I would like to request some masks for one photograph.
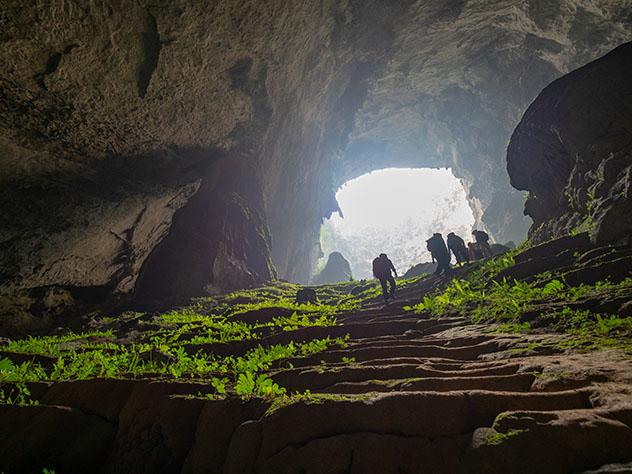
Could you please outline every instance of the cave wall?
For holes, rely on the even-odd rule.
[[[306,281],[319,250],[318,235],[321,220],[337,208],[334,193],[339,184],[366,171],[391,166],[449,166],[463,180],[479,219],[499,241],[523,234],[528,222],[519,217],[522,196],[509,186],[503,163],[504,147],[523,110],[542,87],[556,77],[608,51],[630,36],[630,6],[626,2],[573,0],[516,2],[307,0],[269,2],[230,0],[208,4],[174,1],[26,2],[2,1],[0,19],[0,182],[0,253],[0,295],[51,287],[103,289],[104,294],[133,292],[150,299],[160,295],[178,296],[252,285],[274,277],[270,254],[280,277]]]
[[[487,228],[497,241],[522,240],[530,222],[514,212],[522,206],[523,196],[511,187],[506,175],[504,158],[507,142],[522,113],[543,87],[559,76],[605,53],[630,37],[630,6],[619,2],[602,2],[591,6],[582,2],[498,2],[492,10],[489,4],[478,2],[450,1],[430,6],[428,2],[417,2],[411,9],[410,21],[400,26],[395,50],[385,70],[372,82],[368,98],[356,118],[356,123],[338,179],[338,183],[388,162],[401,166],[448,166],[465,183],[477,220]]]
[[[334,196],[337,187],[349,180],[372,170],[388,167],[450,167],[455,175],[462,180],[477,222],[498,242],[523,240],[532,221],[522,215],[525,195],[511,186],[506,170],[505,151],[512,132],[529,104],[543,88],[557,77],[602,55],[631,37],[632,6],[626,2],[539,1],[519,2],[471,2],[456,0],[445,2],[419,1],[409,3],[406,12],[398,17],[389,42],[381,41],[385,49],[373,51],[372,57],[377,60],[370,74],[356,79],[355,91],[364,95],[359,108],[330,119],[337,129],[348,131],[337,150],[320,147],[317,151],[319,173],[331,173],[320,189],[320,200],[314,195],[293,212],[279,204],[269,206],[276,263],[280,274],[295,280],[306,281],[319,246],[317,239],[320,222],[316,216],[319,210],[325,218],[337,207]],[[365,22],[366,10],[360,9],[365,15],[350,13],[353,22]],[[290,235],[300,229],[300,238],[277,239],[277,234]],[[313,168],[306,167],[298,182],[314,174]],[[376,27],[368,25],[358,29],[373,32]],[[292,232],[284,222],[289,212]],[[276,209],[283,209],[282,215],[275,220]]]
[[[530,236],[536,241],[576,232],[589,231],[596,244],[627,242],[632,234],[632,104],[632,43],[627,43],[593,62],[560,78],[545,88],[527,110],[512,136],[507,152],[508,170],[514,187],[530,192],[524,209],[534,220]]]
[[[2,2],[0,105],[1,200],[0,253],[0,312],[30,314],[52,312],[77,297],[135,293],[144,300],[159,297],[177,298],[206,291],[249,286],[275,277],[269,254],[269,234],[265,221],[259,156],[271,109],[266,88],[267,78],[275,76],[273,45],[283,54],[284,28],[300,29],[289,17],[301,17],[302,4],[225,1],[210,5],[185,2],[29,2]],[[309,32],[294,38],[296,48]]]

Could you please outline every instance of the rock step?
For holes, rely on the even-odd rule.
[[[285,447],[279,452],[266,459],[262,459],[256,466],[256,472],[263,474],[274,474],[283,472],[300,473],[417,473],[450,474],[467,471],[459,470],[459,455],[468,447],[469,435],[436,438],[432,439],[381,433],[358,432],[351,434],[343,434],[333,435],[307,441],[304,445],[294,445]],[[252,467],[243,465],[243,472],[255,471]]]
[[[401,357],[422,358],[440,357],[457,361],[464,360],[476,360],[478,356],[496,351],[499,345],[494,342],[488,342],[479,345],[454,348],[446,348],[439,346],[422,346],[414,344],[371,347],[363,348],[331,349],[306,357],[294,358],[287,360],[296,367],[304,367],[310,365],[317,365],[323,361],[327,363],[341,362],[345,358],[352,358],[359,362],[380,359]]]
[[[462,370],[466,371],[474,369],[489,368],[507,366],[517,366],[516,362],[489,360],[491,361],[466,361],[458,360],[456,361],[439,357],[428,358],[412,357],[393,357],[389,358],[375,359],[367,361],[356,362],[356,365],[365,366],[393,365],[396,364],[409,364],[420,365],[437,370],[458,371]]]
[[[314,390],[320,389],[344,382],[362,382],[380,380],[399,380],[424,377],[465,379],[492,376],[513,376],[517,370],[518,366],[510,366],[506,368],[495,368],[466,371],[440,371],[413,364],[402,364],[398,365],[369,367],[365,366],[338,366],[330,367],[296,368],[280,370],[269,375],[275,382],[291,391]],[[529,374],[521,374],[520,376],[533,377]],[[463,386],[464,390],[471,387]]]
[[[382,336],[378,338],[351,339],[348,344],[348,347],[358,348],[363,347],[375,347],[386,346],[390,343],[398,343],[406,345],[413,344],[420,346],[439,346],[448,348],[463,347],[471,347],[486,342],[496,340],[501,341],[492,337],[460,338],[440,338],[428,337],[419,339],[402,336]]]
[[[256,467],[257,472],[265,473],[288,472],[429,472],[437,474],[478,474],[482,472],[493,474],[530,474],[536,472],[540,474],[555,474],[581,471],[585,474],[629,473],[632,463],[622,463],[632,458],[632,431],[622,423],[598,413],[579,410],[567,412],[524,412],[524,418],[529,424],[528,429],[505,436],[506,432],[498,433],[490,428],[476,429],[473,438],[470,434],[445,437],[428,438],[369,432],[330,435],[311,440],[304,444],[288,446],[266,459],[260,459]]]
[[[188,344],[184,346],[187,352],[193,354],[199,351],[222,356],[238,356],[255,347],[259,346],[268,347],[279,344],[286,344],[293,342],[309,341],[313,339],[336,338],[345,338],[348,334],[351,339],[360,339],[374,337],[394,335],[403,335],[406,331],[424,328],[436,324],[436,322],[423,323],[419,325],[415,320],[400,322],[372,323],[359,323],[326,327],[312,327],[302,328],[292,331],[284,331],[273,335],[258,339],[225,343],[195,344]]]
[[[472,377],[436,377],[386,380],[370,380],[362,382],[340,382],[320,390],[311,390],[317,392],[347,394],[356,394],[372,392],[417,391],[424,391],[445,392],[463,390],[481,390],[511,392],[529,392],[535,377],[529,374],[515,374],[510,375]]]
[[[452,361],[445,359],[436,358],[424,361],[423,365],[438,371],[462,371],[466,372],[479,370],[482,369],[497,369],[500,371],[501,369],[510,370],[511,367],[516,370],[520,366],[514,362],[506,361],[502,360],[498,361],[493,360],[489,361]],[[515,373],[515,371],[507,372],[508,373]]]
[[[338,399],[321,399],[316,402],[302,401],[279,408],[257,421],[242,424],[234,433],[228,453],[225,470],[232,472],[244,472],[250,469],[234,469],[239,467],[259,465],[289,447],[298,447],[317,439],[352,433],[364,433],[397,434],[401,436],[431,438],[457,436],[473,432],[478,427],[491,426],[498,413],[517,410],[530,411],[552,411],[590,408],[589,391],[575,391],[552,393],[527,393],[472,391],[468,392],[403,392],[349,396]],[[243,453],[257,453],[254,459],[248,459]]]
[[[482,427],[474,431],[470,446],[462,460],[464,466],[469,468],[468,472],[484,472],[492,474],[499,474],[509,472],[520,474],[539,473],[581,472],[607,464],[632,461],[632,409],[628,406],[625,414],[620,410],[611,411],[603,410],[572,410],[552,412],[528,411],[519,411],[509,412],[497,419],[492,428]],[[589,472],[612,473],[627,473],[628,469],[607,468]],[[495,439],[503,442],[489,442]]]
[[[414,320],[419,320],[419,317],[410,312],[406,313],[395,315],[375,316],[365,320],[370,323],[377,322],[385,322],[404,321],[413,319]]]

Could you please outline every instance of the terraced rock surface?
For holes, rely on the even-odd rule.
[[[333,347],[315,355],[282,360],[268,372],[272,379],[292,392],[302,393],[278,403],[258,399],[244,400],[235,397],[213,400],[202,398],[209,386],[197,383],[104,379],[33,385],[33,393],[41,403],[37,406],[2,406],[0,463],[7,472],[28,472],[38,464],[57,466],[60,472],[257,472],[265,473],[374,472],[542,472],[575,472],[611,463],[632,461],[632,361],[615,351],[586,355],[567,355],[541,344],[533,348],[536,337],[489,332],[489,327],[473,325],[459,318],[419,318],[395,305],[386,308],[372,307],[340,316],[341,325],[331,328],[306,328],[281,334],[289,340],[309,339],[314,331],[350,334],[346,347]],[[246,347],[233,346],[236,355]]]
[[[247,305],[255,293],[271,301],[278,292],[295,291],[291,285],[257,289],[215,300],[166,314],[136,313],[82,322],[84,329],[100,330],[78,338],[27,340],[31,353],[18,352],[19,344],[0,346],[1,394],[15,394],[21,384],[7,383],[7,365],[17,374],[20,366],[42,373],[25,384],[31,395],[10,403],[0,399],[0,472],[40,472],[46,467],[58,473],[89,472],[116,473],[531,473],[627,472],[632,468],[632,356],[621,339],[607,346],[629,323],[629,278],[618,285],[602,282],[593,287],[572,287],[555,279],[594,275],[594,268],[617,268],[607,274],[615,282],[630,274],[624,249],[585,249],[585,235],[556,241],[480,265],[455,269],[454,281],[431,276],[401,282],[397,300],[386,307],[379,300],[374,282],[318,288],[321,306],[281,307],[282,298],[272,305]],[[512,324],[531,325],[530,332],[512,330],[511,325],[486,322],[484,313],[504,304],[492,288],[501,288],[513,298],[531,292]],[[582,324],[602,325],[597,333],[556,332],[534,324],[555,317],[561,322],[570,314]],[[475,290],[472,282],[491,267],[498,281]],[[437,314],[431,295],[451,295],[450,305]],[[599,334],[611,337],[598,351],[589,345]],[[455,286],[470,298],[459,313]],[[123,373],[109,367],[124,356]],[[347,301],[345,294],[357,295],[352,306]],[[474,306],[479,291],[486,297]],[[587,317],[587,306],[599,312]],[[521,279],[508,286],[507,278]],[[544,274],[542,259],[549,262]]]

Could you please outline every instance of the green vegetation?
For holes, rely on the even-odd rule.
[[[267,396],[284,393],[284,390],[260,372],[270,369],[275,362],[283,359],[312,355],[335,345],[346,346],[344,338],[325,338],[297,344],[291,342],[285,345],[280,344],[267,347],[258,346],[237,357],[222,357],[212,354],[205,354],[200,351],[190,355],[182,346],[175,346],[162,356],[167,356],[166,360],[154,360],[152,352],[156,349],[149,344],[119,345],[116,350],[105,351],[100,349],[80,350],[71,349],[61,353],[51,369],[47,369],[35,361],[29,361],[14,365],[9,359],[3,359],[0,372],[0,382],[12,382],[21,384],[25,382],[42,381],[80,380],[98,377],[135,377],[150,376],[164,378],[181,379],[185,378],[206,381],[221,395],[226,394],[228,384],[233,386],[236,393],[243,397],[253,395]],[[2,402],[7,403],[8,398],[3,395]]]
[[[81,343],[84,347],[88,345],[92,342],[96,345],[114,337],[111,331],[94,331],[96,332],[74,334],[72,333],[60,336],[52,336],[41,338],[28,337],[27,339],[13,341],[6,345],[0,348],[10,352],[15,352],[31,354],[52,355],[59,355],[64,346],[72,346],[72,343]]]
[[[31,399],[31,393],[25,383],[17,383],[5,391],[5,389],[0,389],[0,404],[23,405],[38,405],[38,401]]]
[[[348,395],[324,393],[312,393],[308,390],[304,391],[305,392],[290,394],[283,394],[273,399],[266,413],[268,416],[281,408],[287,406],[297,403],[316,404],[321,404],[330,401],[359,401],[371,399],[370,398],[375,395],[370,393]]]
[[[116,336],[116,318],[103,317],[101,323],[104,329],[98,331],[28,338],[12,341],[0,347],[4,355],[0,359],[0,384],[11,388],[10,392],[0,392],[0,403],[31,403],[27,383],[39,381],[81,380],[99,377],[116,378],[189,379],[209,384],[215,397],[233,393],[243,398],[254,396],[273,397],[282,396],[287,392],[264,373],[282,361],[285,366],[292,366],[291,358],[310,356],[333,346],[346,346],[345,338],[325,338],[271,345],[257,344],[264,336],[311,327],[329,327],[337,324],[336,314],[358,307],[355,301],[340,301],[347,293],[339,289],[330,290],[319,304],[296,304],[289,297],[296,292],[296,285],[280,284],[275,286],[237,292],[218,298],[196,299],[191,305],[157,315],[145,315],[141,313],[126,313],[123,317],[140,325],[147,324],[147,330],[139,331],[135,339],[122,342]],[[241,355],[223,357],[214,352],[214,346],[229,343],[245,343],[251,341],[251,345],[244,346]],[[19,354],[17,362],[13,362],[11,354]]]
[[[504,280],[498,282],[494,278],[501,270],[513,264],[513,253],[489,261],[463,279],[453,279],[443,291],[423,297],[422,301],[411,308],[415,313],[438,317],[448,314],[452,314],[469,317],[473,323],[498,323],[494,331],[528,332],[536,328],[545,328],[574,336],[566,342],[566,347],[583,348],[608,347],[615,346],[630,350],[629,340],[632,335],[632,317],[597,313],[581,308],[581,302],[591,298],[598,298],[606,294],[611,295],[632,291],[632,277],[617,284],[604,281],[591,285],[568,286],[562,279],[553,278],[550,273],[540,275],[536,281],[530,283]]]
[[[260,288],[235,292],[228,295],[194,299],[189,305],[160,314],[129,312],[115,318],[104,316],[96,322],[94,331],[25,338],[8,342],[0,347],[0,404],[32,404],[28,383],[43,381],[83,380],[97,377],[190,380],[206,384],[211,388],[210,399],[234,394],[243,398],[260,397],[283,400],[286,404],[301,397],[312,402],[326,399],[307,394],[291,395],[275,381],[271,371],[281,367],[293,367],[294,358],[313,356],[335,346],[346,347],[346,338],[314,338],[307,335],[322,333],[304,328],[337,326],[339,315],[380,300],[381,289],[374,280],[318,286],[319,303],[297,305],[293,299],[299,285],[280,283]],[[426,317],[441,317],[451,314],[469,317],[474,323],[494,323],[490,330],[498,332],[526,332],[549,329],[566,333],[557,343],[559,347],[585,350],[600,347],[622,347],[631,352],[632,318],[613,314],[594,313],[585,307],[585,301],[628,295],[632,292],[632,277],[615,285],[608,282],[570,287],[560,278],[546,272],[530,283],[494,279],[500,271],[514,264],[515,251],[475,265],[466,277],[445,282],[442,290],[424,296],[419,303],[408,309]],[[342,370],[342,366],[356,363],[353,357],[344,357],[333,366],[323,364],[323,370]],[[415,288],[424,277],[397,280],[399,289]],[[287,331],[297,331],[293,338],[282,338]],[[513,350],[521,352],[536,349],[530,346]],[[128,323],[134,323],[135,331],[124,329]],[[278,343],[279,338],[290,342]]]
[[[497,432],[488,435],[485,440],[486,444],[495,446],[507,441],[509,439],[527,431],[522,429],[514,429],[504,433]]]

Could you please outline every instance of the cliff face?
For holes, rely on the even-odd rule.
[[[508,150],[508,169],[512,183],[516,188],[529,191],[524,211],[534,219],[532,234],[534,239],[542,239],[577,231],[590,231],[594,242],[602,244],[628,239],[632,231],[632,193],[630,189],[632,181],[632,43],[627,43],[601,58],[559,79],[544,89],[526,112],[511,139]]]
[[[343,181],[373,169],[392,166],[449,166],[463,180],[477,216],[498,240],[519,240],[529,223],[520,216],[521,196],[510,187],[503,163],[504,146],[520,115],[538,91],[557,76],[598,57],[629,38],[631,8],[627,2],[573,0],[516,2],[311,0],[267,2],[228,0],[207,5],[184,2],[54,2],[47,4],[3,1],[0,14],[0,178],[0,294],[13,295],[25,291],[22,307],[34,305],[31,293],[71,292],[55,301],[78,297],[77,288],[97,299],[113,293],[135,293],[146,298],[177,297],[252,284],[274,277],[270,256],[282,278],[307,279],[317,254],[320,220],[337,208],[334,191]]]

